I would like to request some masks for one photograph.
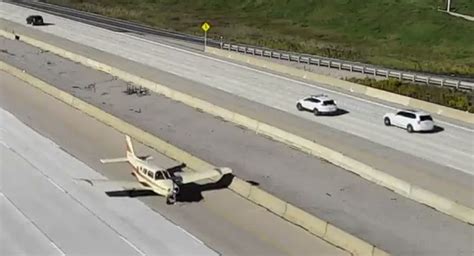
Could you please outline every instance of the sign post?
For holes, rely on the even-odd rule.
[[[207,46],[207,32],[211,27],[209,23],[208,22],[204,22],[201,26],[201,28],[204,32],[204,52]]]

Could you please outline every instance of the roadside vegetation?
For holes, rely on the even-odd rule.
[[[366,78],[362,79],[358,78],[349,78],[348,81],[369,86],[375,88],[398,94],[421,100],[469,112],[474,114],[474,92],[463,91],[444,87],[439,87],[402,82],[396,79],[382,80],[377,81],[377,80],[370,78]]]
[[[474,1],[470,0],[452,0],[451,7],[451,11],[463,14],[468,15],[474,16]]]
[[[122,19],[130,20],[161,28],[198,35],[203,35],[199,25],[204,21],[209,21],[212,27],[208,35],[216,39],[223,35],[224,40],[285,50],[301,52],[367,63],[400,69],[460,75],[474,77],[474,23],[439,12],[438,8],[445,9],[445,0],[367,0],[363,1],[349,0],[198,0],[189,1],[169,0],[44,0],[50,3],[58,4]],[[474,14],[474,0],[453,0],[454,10],[467,14]]]

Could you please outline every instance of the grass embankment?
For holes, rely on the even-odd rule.
[[[218,39],[221,35],[227,41],[243,43],[280,49],[314,54],[374,64],[399,69],[474,76],[474,23],[436,11],[446,7],[444,0],[367,0],[363,1],[347,0],[198,0],[189,1],[168,0],[45,0],[51,3],[59,4],[118,18],[135,21],[162,28],[188,33],[202,35],[199,26],[206,19],[213,25],[208,36]],[[474,0],[455,0],[452,5],[460,12],[468,14],[474,12]]]
[[[377,81],[371,78],[360,79],[356,78],[349,78],[348,81],[366,85],[372,87],[421,100],[469,112],[474,114],[474,93],[441,87],[428,86],[402,82],[395,79]]]
[[[451,11],[463,14],[468,15],[474,16],[474,1],[472,0],[453,0],[451,4]]]

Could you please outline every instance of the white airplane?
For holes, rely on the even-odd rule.
[[[119,163],[128,162],[132,167],[132,175],[135,176],[138,182],[114,182],[131,191],[139,189],[140,190],[150,190],[162,196],[166,197],[166,202],[173,205],[176,201],[176,196],[179,192],[179,185],[194,182],[203,181],[207,179],[222,178],[222,176],[232,173],[231,169],[226,167],[216,168],[213,170],[198,172],[177,172],[174,170],[183,168],[187,165],[184,164],[166,169],[157,166],[149,162],[152,157],[138,157],[135,153],[131,139],[127,134],[126,137],[126,144],[127,148],[126,153],[126,157],[110,159],[100,159],[101,162],[105,164],[110,163]],[[88,180],[91,184],[92,184],[92,181]]]

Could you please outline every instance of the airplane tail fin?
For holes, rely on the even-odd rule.
[[[129,152],[134,156],[136,157],[136,154],[135,154],[131,139],[128,135],[126,135],[127,151],[128,152]]]

